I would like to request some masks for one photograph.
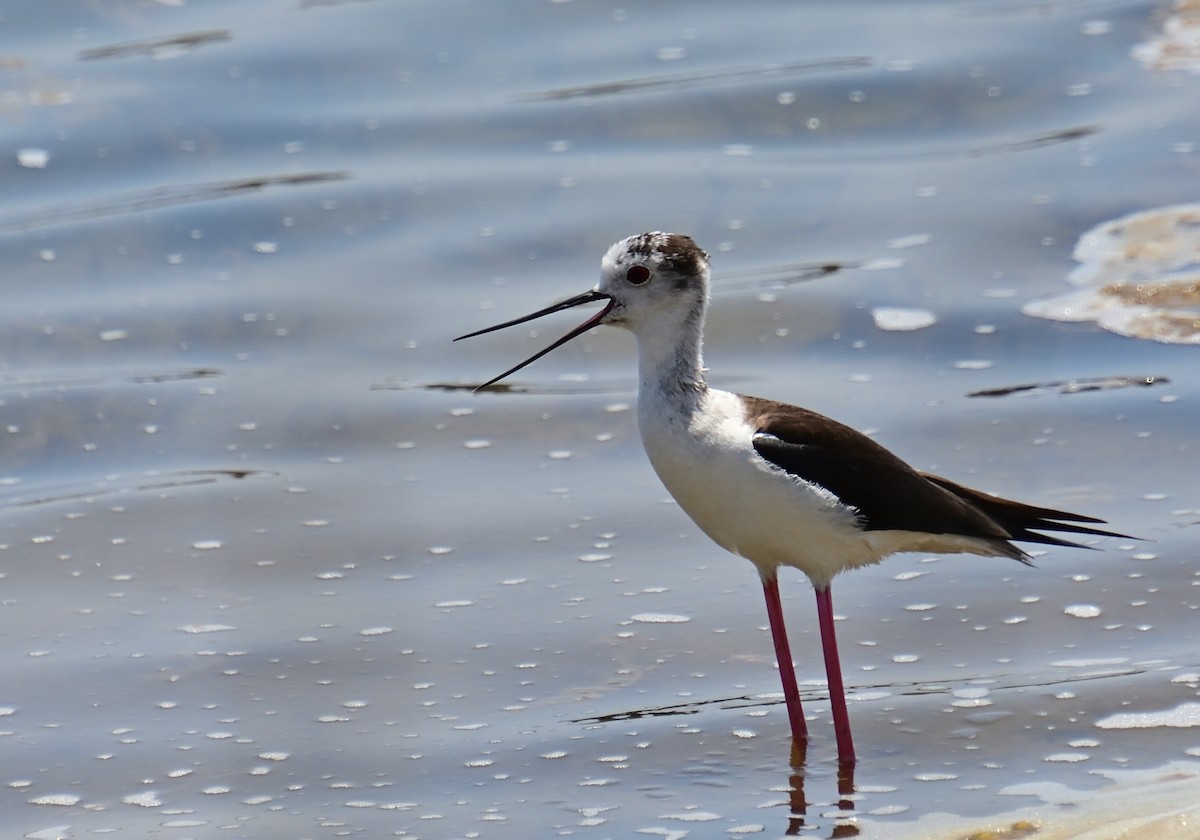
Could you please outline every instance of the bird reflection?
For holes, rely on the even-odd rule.
[[[790,766],[793,772],[789,776],[789,814],[786,836],[799,836],[807,827],[809,802],[806,793],[806,779],[807,739],[793,738],[791,745]],[[829,837],[833,840],[858,837],[861,831],[853,819],[855,808],[855,763],[851,761],[839,761],[837,774],[838,810],[847,814],[847,818],[834,821]]]

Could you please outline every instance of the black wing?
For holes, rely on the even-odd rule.
[[[1029,505],[985,494],[940,477],[917,471],[882,446],[854,429],[804,409],[755,398],[746,398],[750,422],[759,430],[752,442],[757,453],[771,463],[797,477],[825,488],[844,503],[856,510],[865,530],[898,530],[973,537],[985,540],[1007,555],[1022,559],[1025,553],[1008,541],[1015,540],[1047,544],[1079,546],[1073,542],[1037,533],[1032,529],[1105,536],[1125,536],[1075,523],[1103,524],[1103,520]]]
[[[754,436],[754,447],[758,454],[776,466],[797,477],[825,488],[845,504],[855,509],[865,530],[899,530],[937,534],[955,534],[991,539],[1008,540],[1010,533],[969,502],[932,482],[910,467],[847,454],[817,444],[786,441],[770,433],[761,433]]]

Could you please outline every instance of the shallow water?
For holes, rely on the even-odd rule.
[[[53,838],[109,833],[245,837],[784,836],[945,837],[1032,820],[1046,837],[1111,836],[1137,819],[1161,836],[1191,836],[1200,763],[1195,482],[1196,347],[1119,336],[1094,324],[1027,317],[1023,305],[1071,291],[1072,254],[1084,232],[1131,213],[1196,202],[1197,78],[1175,49],[1170,70],[1147,59],[1172,7],[1146,3],[695,4],[343,2],[145,2],[4,5],[0,22],[0,252],[8,304],[0,314],[0,632],[6,640],[0,701],[1,809],[11,836]],[[1038,554],[1034,570],[992,558],[902,556],[837,580],[834,593],[860,762],[851,787],[838,777],[808,584],[791,575],[782,586],[813,738],[804,763],[793,754],[753,568],[711,545],[671,502],[644,459],[635,426],[632,340],[610,329],[576,341],[514,377],[503,392],[469,391],[575,324],[570,316],[454,344],[448,339],[590,288],[602,250],[619,236],[654,228],[689,232],[714,255],[714,301],[705,350],[713,384],[805,404],[869,431],[914,464],[1005,495],[1103,517],[1133,538]],[[886,307],[919,311],[913,330]]]

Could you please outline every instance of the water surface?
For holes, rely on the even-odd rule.
[[[1,809],[12,836],[326,837],[779,836],[946,837],[1030,821],[1055,838],[1134,820],[1181,838],[1198,802],[1196,607],[1195,346],[1119,336],[1094,324],[1022,315],[1027,303],[1068,293],[1080,236],[1125,215],[1196,202],[1197,80],[1180,49],[1157,46],[1172,9],[1161,3],[583,3],[287,2],[4,5],[0,35],[0,251],[8,303],[0,314],[0,630],[6,640],[0,701]],[[514,377],[503,392],[469,391],[576,323],[567,317],[452,345],[449,338],[589,289],[611,241],[649,228],[688,232],[713,254],[715,292],[705,351],[714,385],[810,405],[869,432],[914,464],[994,492],[1103,517],[1133,538],[1038,554],[1035,569],[991,558],[902,556],[837,580],[834,593],[860,759],[852,789],[838,779],[808,583],[786,575],[783,590],[813,737],[803,765],[792,751],[753,567],[713,547],[671,502],[646,463],[635,429],[633,342],[615,329],[582,338]],[[887,307],[917,311],[922,329],[900,329]]]

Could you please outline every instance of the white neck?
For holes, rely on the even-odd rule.
[[[683,410],[695,405],[697,398],[708,389],[703,376],[701,349],[704,312],[702,306],[694,309],[678,322],[669,325],[657,324],[657,328],[643,329],[636,332],[639,354],[639,386],[643,402],[649,394],[655,394],[657,399]]]

